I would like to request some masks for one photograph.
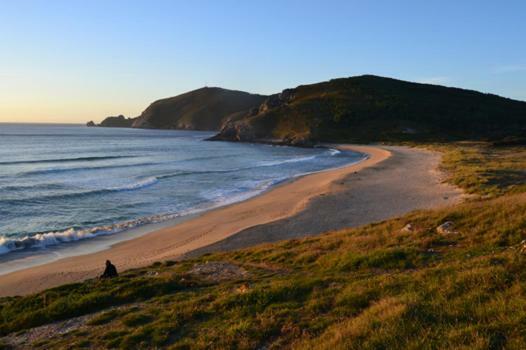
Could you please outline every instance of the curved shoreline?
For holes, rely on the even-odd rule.
[[[261,244],[293,239],[299,239],[332,231],[357,227],[402,216],[414,210],[432,209],[458,203],[466,196],[461,189],[445,182],[445,175],[439,170],[442,154],[424,149],[399,146],[381,146],[392,153],[390,157],[379,163],[348,175],[341,179],[332,183],[327,194],[312,198],[306,208],[291,216],[262,225],[253,226],[214,244],[195,250],[184,256],[185,259],[208,253],[237,250]]]
[[[241,202],[218,208],[176,225],[151,232],[139,237],[112,245],[109,249],[85,255],[71,257],[17,271],[0,276],[0,296],[27,294],[67,283],[76,282],[99,275],[106,259],[112,260],[120,270],[146,266],[156,261],[178,258],[194,250],[216,243],[248,228],[268,223],[292,216],[302,210],[312,198],[329,192],[332,183],[352,173],[381,162],[390,156],[390,152],[377,147],[344,145],[339,148],[367,154],[368,158],[350,165],[306,175],[279,185],[262,194]]]

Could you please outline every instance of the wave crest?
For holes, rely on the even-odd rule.
[[[29,203],[27,204],[40,204],[43,202],[51,200],[63,200],[75,198],[83,198],[88,196],[99,195],[108,193],[130,191],[136,190],[153,185],[159,181],[158,177],[153,176],[132,183],[119,186],[87,191],[50,195],[46,195],[38,197],[33,197],[26,199],[16,199],[0,200],[0,203],[12,205]]]
[[[85,167],[58,168],[43,169],[24,172],[18,173],[18,176],[27,176],[40,175],[60,173],[75,172],[93,170],[115,169],[120,168],[125,168],[143,166],[156,165],[160,163],[148,162],[150,163],[126,164],[101,166]]]
[[[14,165],[27,164],[50,163],[56,163],[79,162],[87,162],[92,161],[107,160],[127,158],[131,158],[136,156],[93,156],[89,157],[65,158],[40,159],[42,160],[34,159],[36,160],[28,160],[8,161],[4,161],[0,162],[0,165]]]

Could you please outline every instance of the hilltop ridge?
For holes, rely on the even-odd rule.
[[[499,141],[523,139],[526,132],[526,102],[515,100],[471,90],[410,82],[372,75],[346,77],[284,90],[280,93],[266,96],[214,87],[205,87],[173,97],[158,100],[149,105],[140,116],[134,118],[108,117],[99,126],[220,131],[211,140],[254,142],[268,142],[300,146],[311,146],[320,142],[443,142],[465,140]],[[88,126],[95,126],[91,121]]]
[[[267,140],[294,145],[309,145],[319,142],[349,142],[416,141],[495,140],[511,137],[520,137],[526,132],[526,103],[476,91],[410,82],[371,75],[365,75],[347,78],[341,78],[319,83],[299,86],[268,97],[257,110],[253,110],[242,118],[228,122],[213,140],[244,141],[263,141]]]

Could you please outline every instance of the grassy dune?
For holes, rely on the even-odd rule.
[[[451,182],[472,194],[480,194],[488,196],[495,196],[512,193],[521,193],[526,192],[526,147],[522,146],[506,147],[495,147],[487,143],[468,143],[459,143],[454,146],[438,146],[432,147],[444,153],[442,168],[445,172],[451,175]]]
[[[483,143],[454,145],[435,145],[431,147],[444,151],[443,167],[451,175],[450,180],[474,195],[465,203],[446,209],[414,212],[400,218],[305,239],[285,241],[234,252],[210,254],[189,261],[158,263],[148,268],[130,271],[113,280],[103,281],[93,280],[52,289],[31,296],[0,299],[0,333],[8,336],[2,340],[7,347],[26,338],[26,345],[41,349],[76,347],[117,348],[144,348],[167,347],[175,349],[203,348],[382,349],[478,349],[523,348],[526,341],[526,256],[523,252],[526,235],[526,189],[525,185],[526,151],[519,147],[495,148]],[[68,333],[53,332],[51,336],[28,336],[25,329],[73,318],[75,326]],[[449,231],[439,233],[436,228],[447,221],[454,223]],[[224,275],[226,265],[233,273]],[[217,262],[225,263],[214,270]]]

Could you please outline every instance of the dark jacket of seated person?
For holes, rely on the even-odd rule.
[[[116,267],[108,260],[106,262],[106,267],[104,273],[99,277],[102,278],[110,278],[117,277],[118,275]]]

